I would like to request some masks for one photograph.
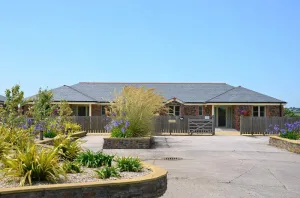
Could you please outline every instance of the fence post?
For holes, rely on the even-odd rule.
[[[212,119],[212,135],[215,135],[215,117],[213,114]]]
[[[243,121],[243,116],[240,116],[240,135],[244,134],[242,133]]]
[[[251,135],[253,136],[254,135],[253,126],[253,115],[251,118]]]

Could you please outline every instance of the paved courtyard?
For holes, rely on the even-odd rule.
[[[168,198],[173,197],[179,198],[196,197],[269,197],[297,198],[300,197],[300,155],[276,148],[268,145],[268,137],[222,136],[166,136],[166,137],[155,137],[156,144],[155,148],[147,150],[104,150],[104,152],[116,154],[123,156],[137,156],[149,163],[160,166],[168,170],[168,189],[164,196]],[[103,136],[88,136],[84,138],[87,142],[83,145],[93,151],[102,150]],[[163,160],[164,157],[179,157],[183,160],[173,161]]]

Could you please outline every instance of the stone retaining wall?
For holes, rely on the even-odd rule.
[[[103,150],[104,149],[150,149],[153,139],[150,137],[143,137],[141,138],[104,138]]]
[[[269,138],[269,143],[270,145],[285,149],[291,152],[297,153],[300,154],[300,141],[298,140],[292,140],[275,136],[273,136]]]
[[[37,143],[38,144],[53,145],[54,139],[55,138],[46,138],[43,140],[38,140]],[[77,132],[72,134],[71,137],[76,138],[80,138],[86,136],[87,132],[83,131],[81,132]]]
[[[63,184],[47,185],[35,186],[12,188],[0,188],[0,197],[3,198],[24,198],[22,197],[31,198],[35,197],[42,198],[64,197],[77,198],[97,198],[120,197],[124,198],[129,197],[154,198],[159,197],[163,195],[167,189],[167,170],[148,164],[144,164],[145,167],[152,169],[152,173],[139,178],[130,179],[124,180],[116,180],[110,181],[96,182],[72,184]]]

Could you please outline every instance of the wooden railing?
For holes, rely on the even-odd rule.
[[[275,126],[276,125],[278,125],[280,129],[281,129],[285,128],[285,124],[288,123],[292,123],[298,121],[300,121],[300,117],[259,117],[245,116],[241,116],[240,119],[240,129],[241,135],[246,134],[250,134],[254,135],[258,134],[267,135],[272,135],[275,133],[267,131],[268,127],[269,129]]]

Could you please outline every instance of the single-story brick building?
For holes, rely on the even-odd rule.
[[[7,98],[1,95],[0,96],[0,105],[3,105],[6,99]]]
[[[109,102],[113,100],[115,91],[119,91],[125,86],[133,86],[149,88],[153,88],[160,94],[166,98],[165,104],[169,107],[169,114],[176,116],[192,115],[196,116],[200,115],[205,116],[209,116],[214,115],[216,119],[216,126],[221,127],[234,128],[239,130],[241,114],[260,117],[265,116],[283,116],[283,109],[286,102],[245,88],[240,86],[236,87],[223,83],[120,83],[114,82],[112,83],[83,82],[70,86],[65,85],[52,90],[54,94],[54,100],[57,102],[64,100],[68,101],[73,110],[75,116],[96,116],[105,115],[106,108]]]

